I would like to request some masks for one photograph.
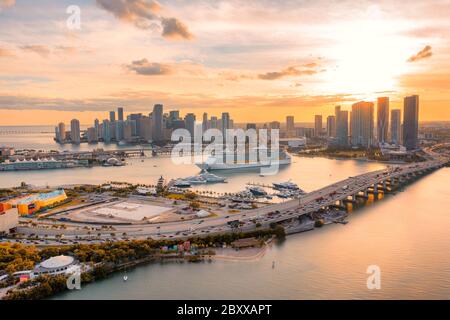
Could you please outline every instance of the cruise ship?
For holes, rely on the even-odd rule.
[[[209,156],[205,161],[200,163],[196,163],[197,166],[203,170],[211,171],[214,170],[227,170],[246,169],[250,169],[263,167],[278,166],[287,165],[291,163],[291,156],[284,151],[279,151],[279,157],[270,157],[266,160],[248,161],[240,161],[242,162],[235,161],[231,162],[222,160],[224,157],[223,153],[215,156]]]
[[[53,158],[44,158],[35,160],[32,159],[28,160],[23,159],[23,160],[10,161],[8,160],[0,164],[0,171],[11,171],[30,170],[53,169],[58,169],[80,167],[85,167],[89,166],[88,160],[56,160]]]

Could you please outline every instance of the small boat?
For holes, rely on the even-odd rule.
[[[267,192],[262,188],[257,186],[252,186],[248,187],[248,189],[254,196],[258,196],[263,197],[267,196]]]
[[[123,278],[124,283],[125,282],[129,279],[128,278],[126,271],[125,274]]]
[[[291,190],[299,190],[299,189],[298,185],[294,183],[289,180],[290,181],[279,183],[272,183],[273,187],[278,190],[282,190],[286,189]]]
[[[187,188],[191,187],[191,183],[187,181],[183,180],[176,180],[173,185],[176,187],[181,188]]]

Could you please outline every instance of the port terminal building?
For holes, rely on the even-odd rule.
[[[67,200],[67,196],[64,190],[60,189],[47,193],[35,193],[20,197],[11,199],[0,203],[0,212],[15,208],[17,209],[19,215],[27,215],[32,214],[40,210],[54,205],[63,202]]]

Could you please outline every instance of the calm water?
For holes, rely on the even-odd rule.
[[[254,261],[217,261],[212,263],[190,264],[167,263],[142,266],[128,271],[128,281],[124,284],[121,274],[114,275],[108,279],[84,286],[82,290],[64,293],[55,298],[60,299],[267,299],[362,299],[366,298],[383,299],[405,298],[410,299],[450,299],[450,191],[447,186],[450,179],[450,168],[445,168],[426,177],[415,183],[402,192],[359,210],[352,214],[347,225],[331,225],[322,229],[289,237],[282,245],[273,246],[262,259]],[[162,174],[167,178],[181,177],[197,173],[198,169],[193,165],[175,166],[168,157],[144,160],[134,159],[128,166],[117,168],[98,167],[86,169],[1,173],[0,187],[13,186],[23,181],[37,185],[47,184],[96,183],[111,180],[152,183]],[[260,181],[266,183],[291,179],[305,189],[310,191],[353,175],[381,168],[380,164],[357,161],[343,161],[315,158],[294,158],[294,163],[283,169],[275,177],[259,177],[258,172],[244,172],[228,175],[229,183],[207,187],[217,191],[226,192],[243,189],[245,182]],[[366,286],[366,270],[369,265],[378,265],[381,269],[381,290],[369,291]],[[0,144],[17,141],[16,148],[28,144],[33,147],[34,136],[19,139],[0,134]],[[43,149],[57,148],[51,140],[51,135],[47,135],[47,140],[40,140]],[[276,261],[276,267],[272,270],[272,261]]]
[[[282,245],[271,248],[262,259],[255,261],[217,261],[212,263],[190,264],[165,263],[142,266],[128,272],[128,282],[124,284],[121,273],[105,280],[85,286],[79,291],[67,292],[55,298],[60,299],[256,299],[414,299],[450,299],[450,215],[448,209],[450,205],[450,192],[447,185],[450,180],[450,169],[446,168],[429,176],[410,186],[403,192],[360,210],[352,214],[347,225],[331,225],[322,229],[288,237]],[[369,265],[378,265],[381,269],[381,290],[369,291],[366,286],[366,270]],[[276,267],[272,270],[272,261],[276,261]]]

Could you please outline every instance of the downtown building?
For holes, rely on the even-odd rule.
[[[418,140],[419,118],[419,95],[412,95],[404,98],[404,103],[403,126],[403,144],[407,150],[416,150],[419,146]]]
[[[362,101],[352,105],[351,122],[351,145],[354,147],[371,148],[374,144],[374,104],[371,102],[366,102]]]
[[[349,115],[348,111],[341,111],[339,106],[339,110],[336,110],[336,137],[335,142],[336,146],[343,148],[347,148],[349,144]]]
[[[77,144],[81,143],[80,142],[80,123],[78,119],[72,119],[71,122],[71,127],[70,136],[72,143]]]
[[[388,143],[389,118],[389,98],[387,97],[381,97],[377,99],[377,139],[378,143],[383,144]]]
[[[402,144],[402,136],[401,115],[401,110],[399,109],[395,109],[391,111],[390,134],[390,143],[395,145],[398,146]]]

